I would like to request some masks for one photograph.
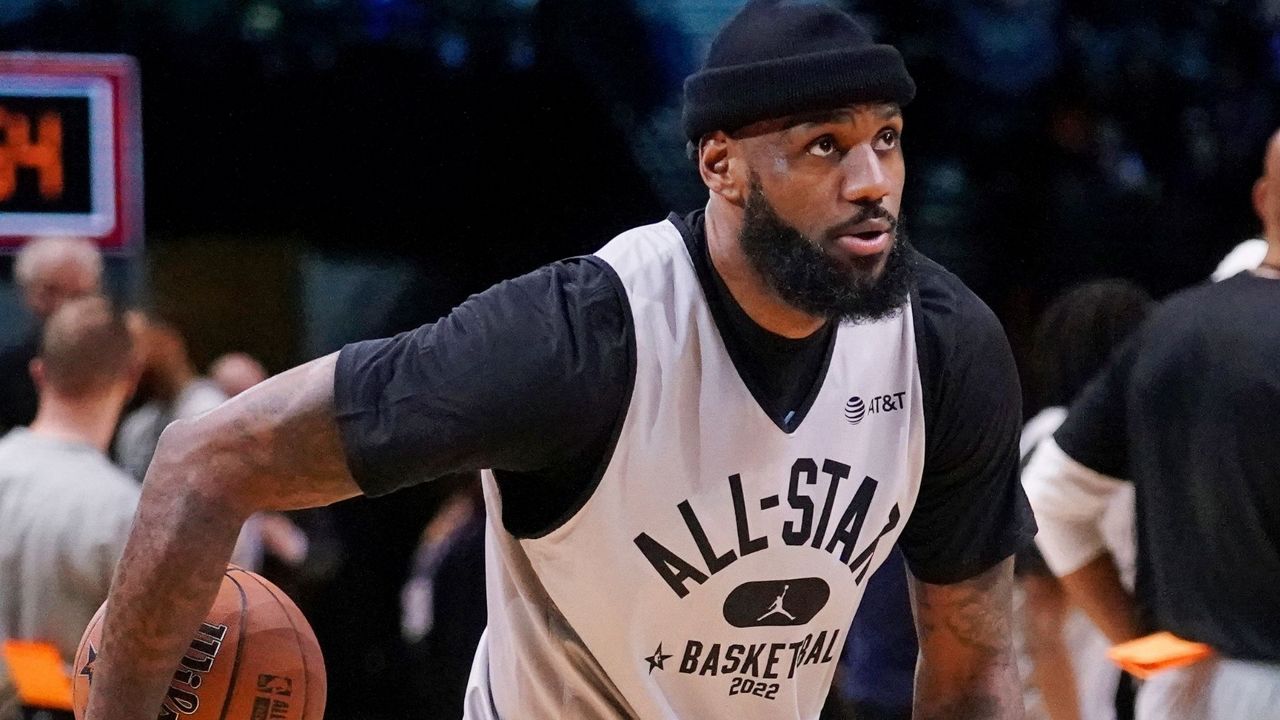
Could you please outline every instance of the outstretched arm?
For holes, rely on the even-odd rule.
[[[1021,720],[1025,715],[1013,651],[1011,631],[1013,572],[1013,562],[1011,558],[970,579],[947,585],[928,584],[910,576],[910,585],[921,652],[915,683],[914,717],[918,720]]]
[[[197,419],[172,423],[164,432],[146,478],[137,516],[111,589],[103,643],[94,675],[87,720],[154,720],[177,663],[196,628],[213,601],[242,523],[253,511],[320,506],[350,497],[360,492],[349,474],[334,418],[335,354],[298,367],[251,389]]]

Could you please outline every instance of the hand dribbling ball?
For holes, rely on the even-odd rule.
[[[216,599],[176,669],[161,707],[158,720],[322,720],[326,696],[326,678],[323,659],[317,640],[302,613],[281,590],[257,574],[228,565]],[[74,711],[77,720],[83,720],[101,640],[105,603],[96,613],[82,637],[75,659],[73,682]]]

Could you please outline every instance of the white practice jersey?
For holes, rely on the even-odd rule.
[[[503,528],[500,496],[492,473],[483,474],[490,519],[487,536],[488,627],[477,655],[467,699],[467,719],[526,718],[818,718],[866,580],[889,553],[917,501],[924,464],[924,415],[910,303],[887,321],[839,326],[828,368],[813,403],[794,431],[785,432],[764,412],[735,369],[713,319],[682,236],[670,220],[623,233],[597,254],[615,270],[625,290],[635,330],[636,364],[632,394],[616,446],[597,486],[568,520],[541,536],[516,538]]]

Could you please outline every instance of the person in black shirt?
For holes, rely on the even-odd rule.
[[[685,129],[710,195],[707,208],[630,231],[595,255],[553,264],[475,296],[438,322],[390,339],[361,342],[267,381],[196,420],[169,426],[151,466],[135,532],[111,597],[87,720],[152,718],[186,633],[207,606],[240,521],[254,510],[324,504],[362,493],[380,494],[451,472],[485,468],[489,577],[512,584],[488,587],[490,627],[468,696],[467,717],[670,717],[677,705],[707,709],[697,717],[815,717],[831,678],[821,667],[835,658],[867,571],[882,562],[896,536],[908,566],[922,641],[915,714],[922,719],[1016,720],[1024,716],[1009,640],[1013,554],[1029,542],[1036,528],[1018,478],[1019,388],[1009,346],[995,317],[957,278],[911,249],[897,223],[905,174],[902,107],[916,91],[896,49],[875,43],[850,17],[822,3],[751,0],[718,36],[705,69],[687,85]],[[796,646],[762,643],[741,663],[728,645],[723,666],[777,680],[776,656],[787,647],[797,682],[765,684],[745,698],[710,658],[690,672],[689,645],[638,645],[633,638],[660,629],[629,589],[655,601],[699,611],[660,620],[770,638],[830,607],[849,608],[826,646],[799,658]],[[645,533],[618,538],[636,517],[692,534],[686,555],[717,578],[711,578]],[[724,579],[745,567],[771,574],[737,588],[766,588],[765,607],[745,603],[732,621]],[[760,451],[794,442],[798,450],[845,453],[884,483],[838,462]],[[572,616],[565,606],[585,594],[611,591],[614,596]],[[737,453],[771,469],[728,474]],[[620,513],[599,513],[632,491],[640,496]],[[831,378],[863,383],[870,405]],[[651,502],[674,487],[693,502]],[[822,482],[827,500],[815,507],[806,487]],[[728,538],[741,549],[718,555],[711,545]],[[789,572],[821,573],[822,578],[776,579]],[[553,600],[548,588],[567,579],[570,588]],[[602,628],[613,634],[601,643],[583,638]],[[600,542],[574,533],[588,521]],[[723,514],[697,513],[719,499]],[[844,592],[818,595],[829,580]],[[206,552],[172,554],[195,543]]]
[[[1155,676],[1139,690],[1136,712],[1139,720],[1275,719],[1280,702],[1280,486],[1280,327],[1274,321],[1280,302],[1280,136],[1278,132],[1268,146],[1263,175],[1255,185],[1253,200],[1270,248],[1262,266],[1216,283],[1191,288],[1166,300],[1073,403],[1066,421],[1035,454],[1023,477],[1042,527],[1038,545],[1050,567],[1114,643],[1157,629],[1213,646],[1218,658]],[[1136,598],[1125,592],[1102,542],[1097,520],[1123,479],[1135,483],[1138,537]]]

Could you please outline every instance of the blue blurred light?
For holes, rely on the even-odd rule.
[[[466,64],[470,50],[469,41],[463,36],[456,33],[444,33],[437,42],[437,54],[442,64],[451,69],[457,69]]]
[[[536,51],[534,45],[525,37],[519,36],[511,41],[508,52],[509,62],[513,69],[520,70],[526,70],[532,67],[536,59]]]
[[[34,13],[38,0],[4,0],[0,5],[0,25],[19,22],[30,18]]]

